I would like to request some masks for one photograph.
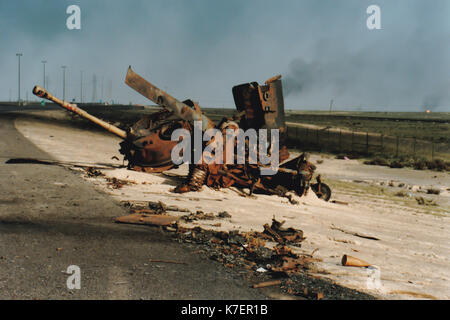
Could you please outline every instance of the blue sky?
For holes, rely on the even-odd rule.
[[[370,0],[283,0],[277,1],[255,0],[150,0],[117,1],[113,0],[2,0],[0,4],[1,55],[0,100],[17,99],[17,52],[22,52],[22,97],[31,96],[32,86],[43,82],[42,59],[48,60],[46,69],[49,80],[49,90],[62,96],[62,65],[67,65],[67,98],[80,98],[80,70],[84,73],[84,100],[92,100],[93,74],[97,77],[96,99],[101,97],[101,85],[103,81],[103,98],[126,103],[150,103],[123,83],[128,64],[150,81],[181,99],[192,98],[199,101],[201,106],[234,107],[231,91],[233,85],[251,81],[263,82],[272,75],[283,74],[286,108],[297,109],[326,109],[333,98],[336,108],[347,109],[407,111],[419,111],[430,107],[437,111],[450,111],[450,1],[442,0]],[[81,30],[67,30],[66,25],[66,9],[71,3],[81,7]],[[381,30],[368,30],[366,26],[366,9],[371,3],[381,7]]]

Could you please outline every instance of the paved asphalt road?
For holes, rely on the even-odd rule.
[[[36,164],[6,164],[7,159],[22,157],[50,159],[49,155],[38,149],[13,128],[16,113],[0,112],[0,299],[266,299],[265,295],[255,289],[237,273],[196,253],[197,248],[175,242],[156,228],[142,226],[114,224],[112,219],[128,213],[107,195],[95,189],[76,174],[62,167]],[[69,290],[66,285],[68,275],[64,273],[71,264],[81,268],[81,290]],[[177,264],[151,263],[148,259],[161,259],[183,261],[187,265]]]

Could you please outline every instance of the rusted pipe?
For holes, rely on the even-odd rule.
[[[77,107],[75,104],[71,104],[55,97],[51,94],[45,89],[38,86],[33,87],[33,94],[39,97],[52,101],[67,110],[95,123],[105,129],[121,138],[126,139],[128,134],[125,131],[98,118]]]
[[[369,267],[370,265],[369,263],[365,261],[358,258],[353,257],[348,255],[344,255],[342,258],[341,262],[343,266],[363,267]]]
[[[215,124],[209,118],[202,114],[200,108],[196,108],[194,109],[183,103],[162,90],[161,90],[143,78],[132,70],[130,65],[128,69],[125,81],[126,84],[139,93],[155,103],[163,107],[166,107],[173,112],[177,116],[184,120],[193,122],[198,121],[202,121],[202,130],[205,131],[215,127]]]
[[[261,288],[271,286],[279,285],[281,284],[281,280],[272,280],[274,281],[269,281],[258,283],[253,285],[253,288]]]

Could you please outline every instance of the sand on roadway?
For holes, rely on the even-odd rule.
[[[312,192],[307,197],[295,198],[300,204],[292,205],[286,199],[275,196],[260,195],[250,198],[241,196],[233,189],[214,190],[206,187],[201,191],[179,195],[171,192],[187,173],[186,166],[168,171],[167,175],[139,173],[122,168],[102,170],[105,175],[135,182],[120,189],[111,189],[104,178],[87,178],[98,188],[107,192],[119,200],[158,201],[195,211],[217,213],[225,210],[233,217],[220,221],[221,225],[216,227],[218,221],[197,221],[186,225],[218,230],[262,231],[264,223],[269,223],[274,215],[277,220],[287,220],[285,225],[302,229],[307,238],[299,251],[309,253],[318,249],[314,256],[323,260],[316,265],[316,275],[330,279],[339,284],[388,299],[404,299],[427,298],[450,299],[450,260],[449,199],[450,177],[448,173],[406,169],[393,169],[376,166],[367,166],[356,160],[338,160],[326,155],[312,154],[312,162],[322,161],[317,170],[333,190],[332,199],[348,202],[348,206],[318,200]],[[95,165],[100,163],[118,165],[123,163],[111,157],[122,158],[118,151],[119,138],[100,131],[89,131],[54,123],[36,121],[25,118],[18,118],[15,124],[17,129],[37,146],[60,161],[75,162]],[[344,253],[369,261],[375,267],[365,268],[343,267],[340,262]],[[437,206],[420,206],[415,199],[416,195],[436,201]],[[421,193],[429,187],[438,188],[441,192],[438,197]],[[50,115],[56,119],[67,117],[63,112],[51,111]],[[350,233],[373,236],[380,240],[372,240],[355,236]],[[403,189],[405,197],[398,197],[393,194]]]

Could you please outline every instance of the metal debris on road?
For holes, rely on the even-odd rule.
[[[155,214],[154,215],[148,214],[133,214],[125,216],[119,217],[114,220],[118,223],[135,224],[151,225],[162,226],[170,226],[174,224],[180,218],[174,216]]]
[[[366,239],[379,241],[381,239],[371,236],[362,234],[355,232],[347,231],[343,229],[336,227],[333,224],[329,227],[333,230],[336,230],[347,234],[362,238]]]
[[[218,215],[219,218],[230,218],[233,216],[226,211],[221,211],[223,212],[219,212]]]
[[[253,269],[256,272],[268,271],[271,273],[288,275],[307,271],[313,262],[322,261],[313,257],[309,254],[296,254],[286,245],[289,244],[300,246],[297,244],[305,239],[302,231],[292,228],[282,228],[283,223],[273,219],[270,229],[273,233],[269,234],[262,232],[253,232],[241,233],[237,230],[228,232],[205,230],[199,227],[189,229],[177,225],[177,234],[180,239],[186,242],[192,242],[204,244],[208,246],[208,254],[210,258],[230,267],[241,267]],[[275,241],[279,243],[274,248],[265,247],[266,241]]]
[[[253,288],[261,288],[266,287],[279,285],[281,284],[281,280],[272,280],[274,281],[269,281],[258,283],[253,285]]]
[[[152,213],[164,213],[168,211],[177,212],[190,212],[190,210],[185,208],[181,208],[176,206],[170,205],[168,205],[160,201],[154,202],[156,201],[148,201],[128,200],[124,200],[120,202],[124,205],[122,206],[128,207],[132,210],[150,210],[154,212]]]
[[[161,173],[178,166],[172,162],[172,151],[185,137],[176,142],[171,139],[173,132],[178,129],[185,129],[190,133],[194,132],[194,122],[200,121],[203,133],[212,128],[218,130],[222,137],[226,137],[229,130],[254,130],[259,136],[259,146],[256,152],[257,159],[261,159],[261,155],[269,155],[272,151],[276,147],[279,166],[274,175],[262,175],[260,171],[265,167],[259,162],[250,161],[250,146],[245,142],[245,161],[241,164],[234,164],[239,155],[235,152],[231,155],[233,159],[230,164],[224,164],[222,160],[210,162],[205,160],[204,153],[196,164],[190,161],[188,178],[172,191],[182,193],[199,190],[205,185],[216,189],[233,187],[250,190],[250,196],[254,193],[270,194],[288,198],[292,204],[299,204],[288,192],[292,192],[301,197],[306,195],[310,188],[320,198],[326,201],[330,200],[331,192],[329,186],[322,182],[319,174],[316,178],[317,183],[310,183],[317,167],[309,161],[309,155],[305,153],[291,160],[286,146],[287,134],[284,111],[284,102],[281,75],[270,78],[263,85],[253,82],[234,86],[232,90],[237,112],[232,117],[223,119],[218,125],[202,113],[200,106],[192,100],[179,101],[169,94],[161,90],[140,76],[129,67],[126,76],[125,83],[133,89],[161,107],[160,111],[143,117],[132,126],[124,130],[92,115],[72,104],[55,97],[44,88],[35,85],[33,92],[37,96],[52,101],[63,108],[92,122],[123,139],[119,152],[124,155],[124,160],[128,162],[128,169],[150,173]],[[259,134],[262,128],[278,130],[281,135],[276,146]],[[122,187],[125,183],[115,179],[108,184],[116,189]],[[214,138],[209,141],[202,141],[202,148],[214,146],[216,142]],[[238,141],[234,140],[235,150],[239,149]],[[229,147],[223,144],[224,151]],[[191,153],[195,153],[192,147]]]
[[[349,205],[349,203],[344,201],[336,200],[332,200],[331,203],[339,204],[344,205]]]
[[[423,197],[420,196],[415,198],[418,204],[420,205],[433,206],[437,206],[436,202],[435,201],[431,199],[427,199]]]
[[[107,177],[106,179],[107,181],[107,185],[113,189],[121,189],[123,186],[133,184],[137,184],[136,182],[132,181],[125,180],[114,178],[116,177],[109,178],[111,177]]]
[[[341,262],[343,266],[362,267],[368,267],[372,265],[367,262],[358,258],[353,257],[348,255],[344,255],[342,258]]]
[[[150,259],[149,262],[154,263],[161,263],[178,264],[187,265],[187,263],[186,262],[182,262],[169,260],[162,260]]]
[[[303,231],[292,228],[282,228],[282,226],[286,221],[280,222],[273,218],[272,221],[272,225],[270,226],[267,224],[264,225],[264,232],[272,237],[276,241],[280,243],[298,243],[302,241],[307,238],[303,238]]]
[[[104,175],[101,171],[94,169],[96,168],[91,167],[87,167],[83,169],[86,171],[86,175],[89,177],[95,177],[104,176]]]
[[[187,222],[191,222],[195,220],[213,220],[216,218],[214,214],[212,213],[205,213],[202,211],[199,210],[195,212],[197,213],[190,213],[189,215],[185,215],[181,217],[181,219]]]

